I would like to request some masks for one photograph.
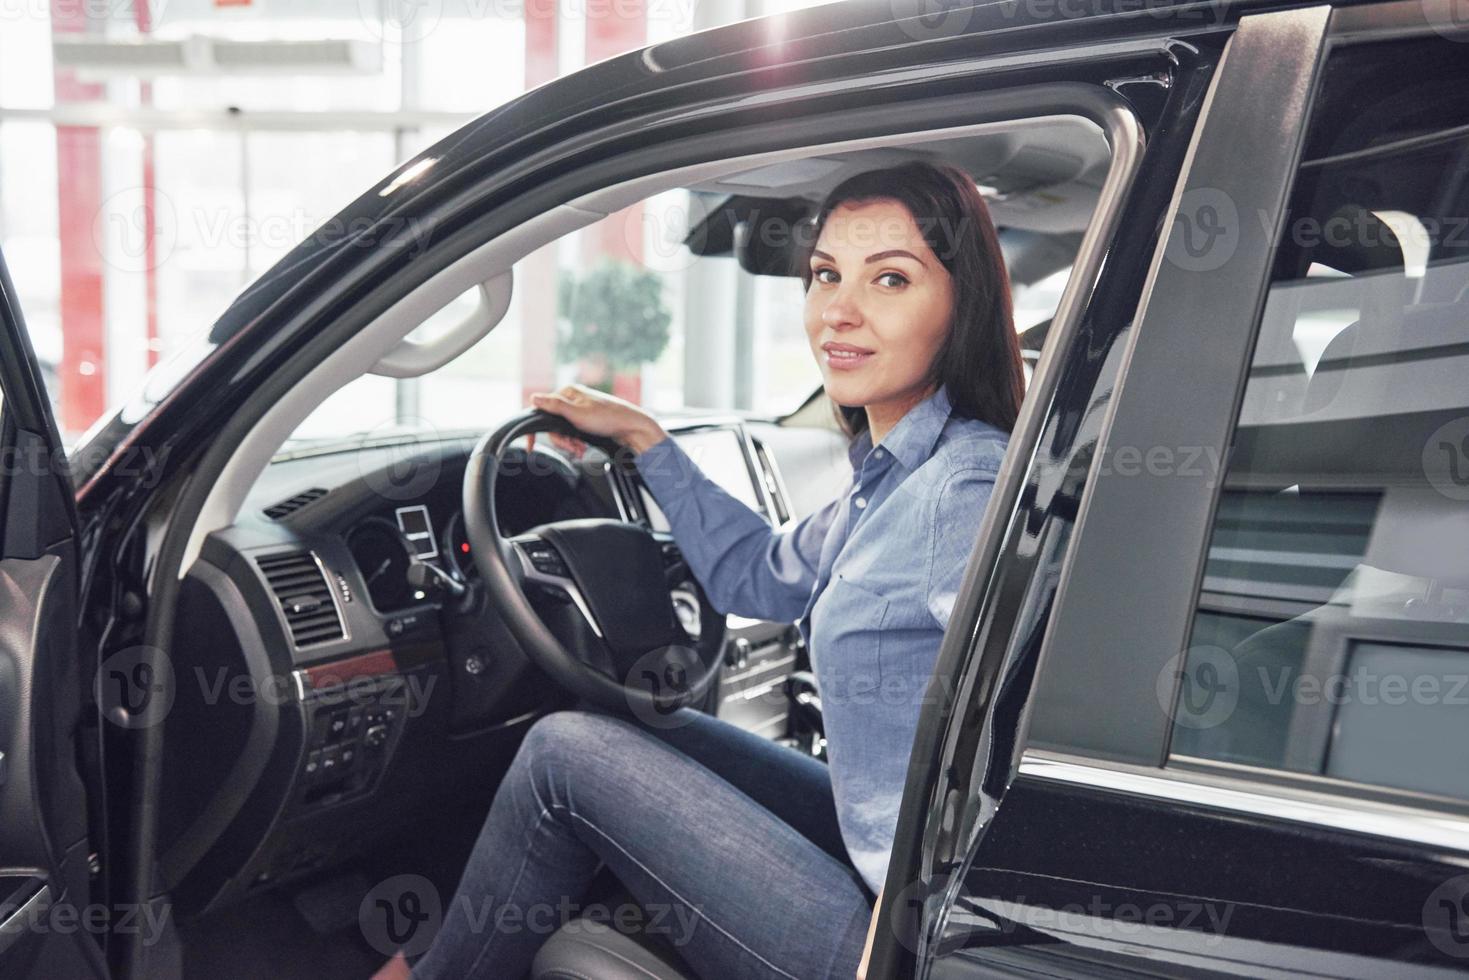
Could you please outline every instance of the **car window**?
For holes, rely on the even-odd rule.
[[[438,371],[402,382],[370,374],[356,379],[327,399],[293,434],[294,444],[391,430],[438,431],[485,428],[528,406],[529,395],[576,381],[606,390],[662,413],[694,409],[732,409],[776,416],[795,410],[820,384],[820,374],[808,350],[803,321],[804,292],[799,278],[749,273],[730,255],[695,255],[684,240],[703,213],[693,192],[678,190],[653,197],[556,241],[517,263],[510,307],[502,321],[478,343]],[[427,320],[409,336],[418,341],[451,328],[472,312],[478,297],[472,289]]]
[[[1469,799],[1469,380],[1469,67],[1460,44],[1439,38],[1344,48],[1328,61],[1291,202],[1227,459],[1176,706],[1170,754],[1310,774],[1452,798]]]

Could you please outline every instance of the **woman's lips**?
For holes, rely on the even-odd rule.
[[[875,355],[874,351],[848,344],[828,342],[822,345],[822,349],[826,356],[826,364],[834,370],[853,370],[863,365]]]

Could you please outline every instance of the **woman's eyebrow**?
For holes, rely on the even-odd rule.
[[[925,264],[920,257],[904,249],[892,249],[872,254],[864,261],[869,264],[896,257],[905,257],[917,262],[921,265]],[[813,249],[811,253],[812,257],[828,261],[835,261],[832,255],[818,249]]]
[[[904,249],[891,249],[869,255],[865,261],[869,264],[881,261],[885,259],[899,257],[909,258],[923,266],[924,264],[923,260],[916,255]]]

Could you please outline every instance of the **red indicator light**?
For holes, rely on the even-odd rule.
[[[468,554],[470,550],[470,545],[466,542],[461,543],[460,549],[463,554]]]

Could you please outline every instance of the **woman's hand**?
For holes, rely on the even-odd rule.
[[[661,441],[668,434],[652,416],[638,406],[619,398],[574,383],[549,394],[533,394],[530,399],[535,408],[560,416],[579,429],[590,434],[609,437],[639,453]]]

